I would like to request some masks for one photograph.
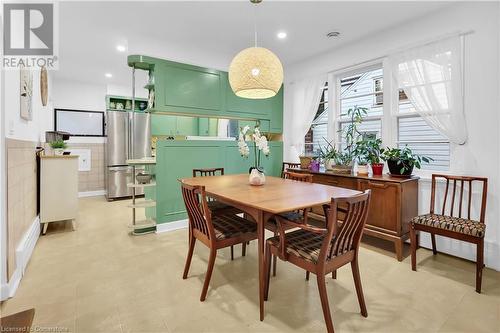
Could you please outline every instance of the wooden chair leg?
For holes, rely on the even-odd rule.
[[[186,259],[185,266],[183,274],[183,279],[186,279],[188,274],[194,249],[196,240],[193,236],[190,240],[188,254]]]
[[[356,290],[359,304],[360,305],[361,313],[363,317],[367,317],[368,315],[366,306],[363,293],[360,275],[358,263],[357,258],[351,262],[351,266]]]
[[[265,270],[266,274],[265,276],[266,280],[265,281],[265,285],[264,300],[267,301],[268,299],[270,280],[271,270],[271,266],[272,258],[270,249],[269,245],[266,245],[265,254]]]
[[[214,249],[210,249],[210,255],[207,270],[203,287],[200,299],[203,302],[205,300],[208,289],[209,284],[213,270],[216,257],[216,250]]]
[[[481,293],[482,278],[482,273],[484,266],[484,241],[482,238],[478,244],[477,244],[476,275],[476,291],[477,293]]]
[[[410,249],[411,255],[411,267],[413,271],[416,271],[416,255],[417,241],[416,232],[414,228],[410,226],[410,243],[411,251]]]
[[[230,248],[231,258],[231,260],[234,260],[234,248],[232,245]]]
[[[336,279],[337,277],[337,272],[335,269],[334,272],[333,270],[331,274],[332,278],[332,279]]]
[[[437,253],[436,243],[435,234],[431,233],[431,238],[432,246],[433,254],[436,255]]]
[[[278,257],[273,255],[272,258],[273,256],[272,260],[273,258],[273,276],[276,276],[277,259],[277,258]]]
[[[242,255],[243,257],[246,256],[246,247],[247,243],[245,242],[243,243],[242,244]]]
[[[310,273],[309,271],[306,271],[306,280],[309,281]]]
[[[333,333],[334,329],[330,311],[327,293],[326,286],[325,276],[324,272],[318,272],[317,275],[317,281],[323,312],[325,321],[327,328],[327,332],[329,333]]]

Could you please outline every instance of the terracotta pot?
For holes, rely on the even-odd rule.
[[[370,165],[372,169],[373,175],[382,175],[384,166],[384,163],[374,163]]]

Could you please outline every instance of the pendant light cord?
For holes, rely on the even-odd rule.
[[[254,47],[257,47],[257,7],[258,3],[255,3],[254,6]]]

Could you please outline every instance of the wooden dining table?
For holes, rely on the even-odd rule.
[[[192,186],[197,185],[204,186],[208,196],[235,207],[252,217],[258,225],[258,253],[260,321],[264,319],[264,294],[265,272],[264,260],[265,236],[265,223],[274,215],[289,212],[314,206],[326,204],[331,202],[331,198],[349,197],[362,193],[355,190],[320,184],[295,181],[281,178],[266,176],[266,183],[261,186],[253,186],[249,184],[248,174],[230,175],[189,178],[180,179],[185,183]]]

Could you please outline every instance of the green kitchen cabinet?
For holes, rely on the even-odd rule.
[[[155,107],[147,110],[153,113],[160,112],[180,116],[192,116],[214,118],[268,120],[270,125],[269,131],[275,133],[282,133],[283,109],[283,86],[275,97],[264,99],[247,99],[236,96],[231,89],[228,79],[228,73],[223,71],[185,64],[139,55],[129,55],[128,60],[128,65],[151,71],[154,77]]]
[[[270,127],[269,131],[273,133],[283,133],[283,100],[284,96],[283,95],[284,90],[282,86],[277,95],[272,99],[272,106],[269,121],[270,119]]]
[[[221,167],[225,168],[225,174],[235,174],[240,173],[247,174],[254,160],[253,148],[250,149],[250,157],[242,158],[238,151],[237,142],[231,141],[175,140],[159,140],[157,144],[156,159],[156,194],[156,215],[158,224],[182,220],[187,218],[178,179],[192,176],[192,168],[210,168]],[[282,142],[269,142],[270,155],[261,159],[267,176],[280,176],[283,157],[282,152],[283,146]]]
[[[163,115],[151,113],[151,134],[154,136],[166,136],[175,135],[177,130],[177,117],[175,116]]]
[[[156,94],[155,108],[164,111],[185,114],[219,113],[222,108],[221,102],[222,88],[221,72],[196,66],[191,66],[169,62],[168,64],[161,65],[155,69],[155,96]]]
[[[214,118],[198,118],[198,127],[199,127],[198,131],[198,135],[203,136],[217,136],[218,124],[218,119]]]
[[[198,119],[194,117],[178,116],[176,118],[176,135],[198,135]]]

